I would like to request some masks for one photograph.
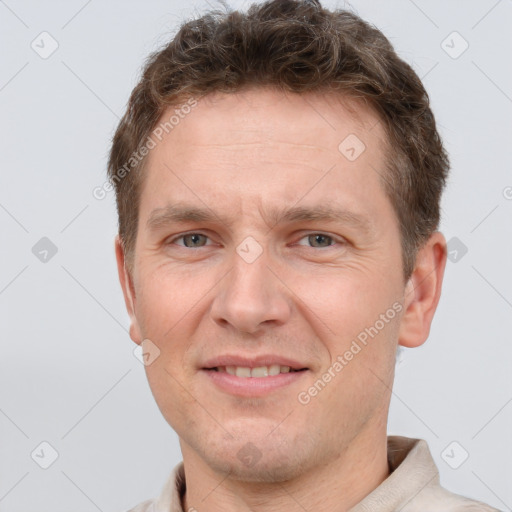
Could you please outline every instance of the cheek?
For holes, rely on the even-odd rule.
[[[136,310],[139,321],[144,327],[144,336],[153,340],[158,343],[158,340],[169,342],[179,332],[181,336],[186,335],[187,327],[194,314],[194,308],[200,307],[202,300],[206,299],[207,292],[211,287],[206,275],[190,274],[189,272],[161,267],[153,270],[148,269],[141,280],[142,285],[139,290]]]
[[[174,370],[178,367],[170,361],[164,354],[149,366],[145,366],[147,379],[154,398],[163,416],[173,429],[179,429],[179,426],[192,420],[186,412],[192,410],[196,403],[192,396],[181,383],[185,379]]]
[[[395,354],[402,303],[398,302],[399,293],[389,275],[384,273],[359,272],[347,273],[340,269],[339,277],[334,276],[296,279],[294,288],[301,300],[296,302],[298,308],[302,308],[299,312],[312,327],[328,353],[328,358],[324,360],[326,372],[336,360],[342,359],[343,370],[336,372],[336,383],[342,385],[341,381],[350,382],[350,386],[343,387],[352,391],[360,396],[364,396],[367,391],[384,385],[379,382],[379,376],[385,383],[389,382],[390,372],[394,367]],[[333,396],[334,402],[339,399]]]
[[[301,314],[314,326],[319,330],[318,334],[324,333],[323,337],[335,339],[342,343],[346,340],[358,334],[359,330],[376,321],[384,303],[387,307],[385,293],[389,283],[378,282],[369,270],[338,268],[322,275],[296,275],[293,279],[293,290],[298,298],[295,302]]]

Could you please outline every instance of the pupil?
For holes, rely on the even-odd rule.
[[[191,241],[191,245],[198,245],[199,241],[200,243],[200,237],[203,235],[197,234],[190,234],[192,235],[188,235],[188,239]]]
[[[313,245],[317,244],[317,243],[321,245],[323,241],[325,245],[325,241],[329,238],[323,235],[319,234],[317,235],[313,235],[314,240],[314,244]]]

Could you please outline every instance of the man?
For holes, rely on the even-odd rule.
[[[251,7],[247,14],[214,12],[184,24],[168,46],[151,56],[114,137],[108,172],[116,191],[119,223],[116,251],[120,280],[131,321],[130,337],[142,346],[149,385],[164,417],[179,436],[184,461],[175,468],[159,498],[142,503],[132,511],[372,511],[488,511],[496,509],[444,490],[425,440],[387,435],[386,428],[397,346],[416,347],[425,342],[439,300],[446,261],[446,242],[439,230],[439,204],[449,166],[423,86],[413,70],[397,56],[384,36],[349,11],[329,12],[316,1],[275,0]]]

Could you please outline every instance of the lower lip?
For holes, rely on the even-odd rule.
[[[222,390],[228,393],[239,396],[252,397],[263,396],[271,392],[292,384],[302,379],[308,370],[295,372],[281,373],[275,376],[261,377],[239,377],[223,372],[203,369],[201,371],[217,385]]]

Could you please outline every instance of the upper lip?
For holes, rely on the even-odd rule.
[[[284,366],[288,366],[292,369],[298,370],[306,368],[308,366],[284,356],[281,356],[268,354],[256,356],[249,356],[233,355],[225,354],[205,361],[202,367],[208,369],[219,367],[231,366],[255,368],[256,367],[276,365]]]

